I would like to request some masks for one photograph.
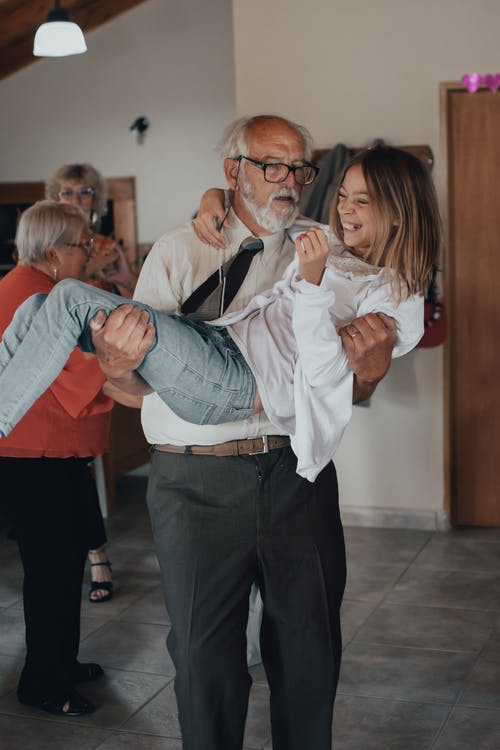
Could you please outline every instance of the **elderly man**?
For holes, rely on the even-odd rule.
[[[331,462],[312,484],[298,476],[288,437],[279,433],[262,412],[244,422],[202,427],[182,421],[153,393],[143,398],[143,427],[153,449],[147,498],[172,628],[166,642],[176,668],[175,685],[184,750],[241,750],[251,682],[246,663],[246,631],[249,591],[256,580],[264,603],[261,637],[262,657],[271,692],[271,719],[274,750],[330,750],[334,698],[339,674],[341,651],[339,612],[345,584],[345,555],[335,468]],[[238,309],[278,279],[294,255],[294,247],[286,232],[296,219],[301,188],[315,178],[315,169],[310,165],[311,141],[307,130],[276,115],[242,118],[228,128],[222,147],[225,174],[231,191],[230,227],[225,230],[227,245],[222,262],[220,251],[201,243],[190,222],[166,234],[155,245],[145,262],[136,291],[137,299],[169,312],[190,311],[202,317],[215,317],[220,309]],[[128,392],[149,393],[148,388],[133,371],[148,345],[144,317],[137,308],[120,308],[93,337],[104,370],[110,380]],[[361,340],[354,346],[348,337],[342,337],[356,377],[354,399],[367,397],[388,369],[395,334],[390,321],[371,315],[357,323]],[[238,255],[237,273],[226,263]],[[218,284],[221,261],[224,269],[224,284]]]

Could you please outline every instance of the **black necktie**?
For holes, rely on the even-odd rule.
[[[260,238],[248,237],[241,243],[236,255],[223,264],[222,269],[218,269],[199,286],[182,305],[181,310],[183,314],[190,315],[198,320],[209,320],[222,314],[232,302],[245,278],[253,258],[255,254],[264,248],[263,242]]]

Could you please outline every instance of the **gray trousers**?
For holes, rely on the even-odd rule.
[[[271,692],[270,709],[274,750],[331,750],[331,721],[341,659],[340,607],[345,584],[345,551],[338,505],[337,479],[333,464],[328,465],[313,484],[295,474],[296,458],[289,447],[262,455],[231,457],[180,455],[153,451],[148,493],[148,503],[171,626],[166,642],[176,669],[175,685],[184,750],[241,750],[251,682],[247,667],[246,640],[249,594],[253,581],[257,581],[263,601],[261,653]]]

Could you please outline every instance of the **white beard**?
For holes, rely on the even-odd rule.
[[[253,215],[258,225],[268,232],[273,233],[289,228],[294,222],[299,213],[299,194],[294,188],[286,187],[282,187],[269,197],[267,204],[263,206],[256,203],[254,197],[254,191],[243,175],[240,175],[240,184],[242,200],[245,206]],[[278,214],[273,209],[273,200],[277,197],[283,197],[281,196],[292,197],[294,202]]]

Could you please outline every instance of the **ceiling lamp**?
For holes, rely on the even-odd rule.
[[[69,12],[64,8],[60,7],[60,1],[56,0],[54,9],[50,11],[45,22],[37,29],[34,40],[33,55],[43,57],[60,57],[84,53],[87,49],[83,33],[79,26],[69,20]]]

